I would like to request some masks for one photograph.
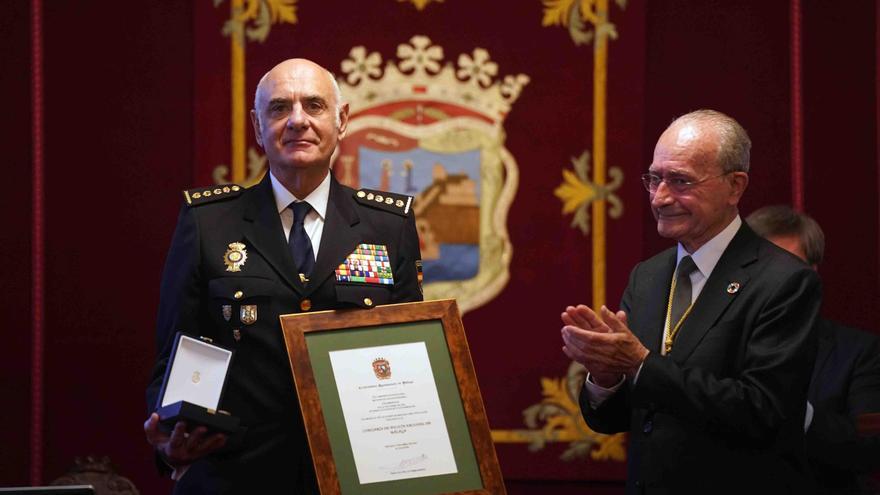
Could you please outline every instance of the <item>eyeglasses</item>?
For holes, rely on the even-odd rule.
[[[655,193],[659,187],[661,182],[665,183],[670,191],[676,194],[681,194],[686,192],[698,185],[709,180],[727,175],[734,172],[730,171],[721,174],[712,176],[699,180],[694,180],[684,177],[663,177],[652,173],[648,173],[641,175],[641,180],[646,190],[651,193]]]

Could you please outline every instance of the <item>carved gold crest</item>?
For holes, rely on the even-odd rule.
[[[233,242],[228,245],[228,248],[224,255],[224,263],[226,266],[226,271],[231,272],[239,272],[247,260],[246,246],[240,242]]]
[[[512,251],[506,220],[519,181],[515,157],[505,148],[504,120],[530,78],[523,74],[497,77],[499,69],[487,50],[479,47],[445,62],[443,49],[425,36],[415,36],[397,47],[397,60],[387,60],[363,46],[355,46],[341,65],[343,76],[338,82],[351,108],[346,139],[342,142],[333,170],[339,181],[356,189],[374,189],[414,196],[413,207],[421,244],[425,299],[456,298],[463,313],[492,300],[507,284]]]

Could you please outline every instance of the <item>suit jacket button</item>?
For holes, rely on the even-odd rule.
[[[364,298],[363,301],[364,305],[368,307],[372,307],[373,306],[373,302],[371,298],[367,297],[368,298]]]
[[[300,303],[300,309],[305,312],[310,310],[312,307],[312,303],[310,299],[303,299]]]
[[[652,432],[653,428],[653,421],[649,419],[643,423],[643,431],[645,434],[649,434]]]

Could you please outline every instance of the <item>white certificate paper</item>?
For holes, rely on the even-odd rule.
[[[329,352],[329,355],[360,483],[364,484],[455,473],[457,469],[426,347],[424,342],[418,342]]]

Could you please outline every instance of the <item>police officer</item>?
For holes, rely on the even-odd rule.
[[[410,197],[375,191],[356,191],[338,183],[330,172],[331,155],[344,135],[348,121],[348,105],[343,103],[335,80],[327,70],[306,59],[289,59],[277,65],[260,79],[251,116],[257,142],[265,151],[270,170],[258,185],[248,189],[233,184],[184,191],[185,200],[164,269],[157,326],[159,356],[147,394],[149,407],[154,407],[176,331],[209,338],[235,350],[221,406],[240,418],[247,433],[228,437],[178,423],[170,434],[161,432],[155,412],[144,423],[147,440],[156,450],[161,466],[167,466],[177,481],[174,493],[268,493],[283,489],[296,493],[318,493],[278,316],[282,314],[350,307],[363,307],[421,300],[419,246]],[[371,268],[366,276],[347,269],[365,261]]]

